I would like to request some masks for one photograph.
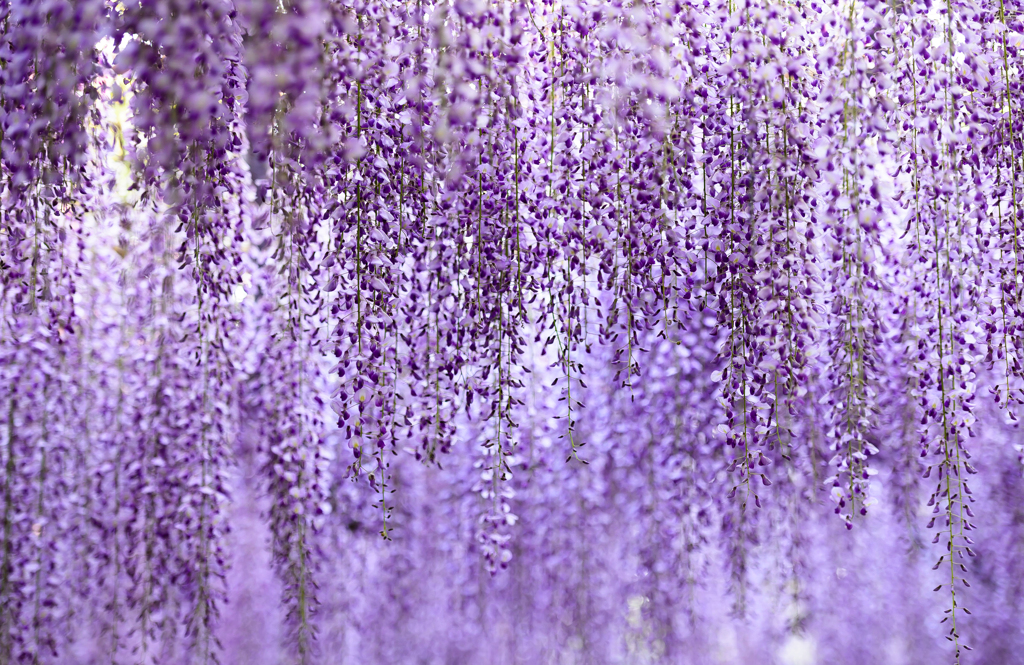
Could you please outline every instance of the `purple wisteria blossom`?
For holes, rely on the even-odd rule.
[[[1024,5],[1018,0],[537,0],[6,0],[0,3],[0,664],[519,663],[1015,663],[1024,650],[1024,229]]]

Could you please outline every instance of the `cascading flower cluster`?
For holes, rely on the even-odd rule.
[[[1022,648],[1020,555],[1024,550],[1024,442],[1017,428],[1024,396],[1024,7],[1016,0],[670,0],[205,0],[0,2],[0,662],[212,663],[267,662],[965,662],[1005,662]],[[250,538],[269,543],[266,559],[248,557]],[[876,616],[883,603],[899,621]]]

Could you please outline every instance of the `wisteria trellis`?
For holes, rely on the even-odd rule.
[[[1024,9],[1018,0],[763,0],[507,0],[3,0],[0,4],[0,663],[258,662],[249,618],[285,628],[266,663],[1014,662],[1024,650],[1024,437],[1016,427],[1024,397]],[[238,593],[257,581],[269,590],[256,601]],[[266,535],[268,562],[249,550]]]

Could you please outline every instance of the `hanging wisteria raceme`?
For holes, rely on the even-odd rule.
[[[809,662],[1010,662],[1021,649],[1024,439],[1017,428],[1024,399],[1024,10],[1017,0],[844,0],[840,3],[739,0],[297,0],[9,1],[0,12],[0,663]]]

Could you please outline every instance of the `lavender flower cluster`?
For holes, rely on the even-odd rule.
[[[1024,274],[1024,4],[1019,0],[382,0],[5,0],[0,3],[0,663],[1012,663],[1024,649]]]

